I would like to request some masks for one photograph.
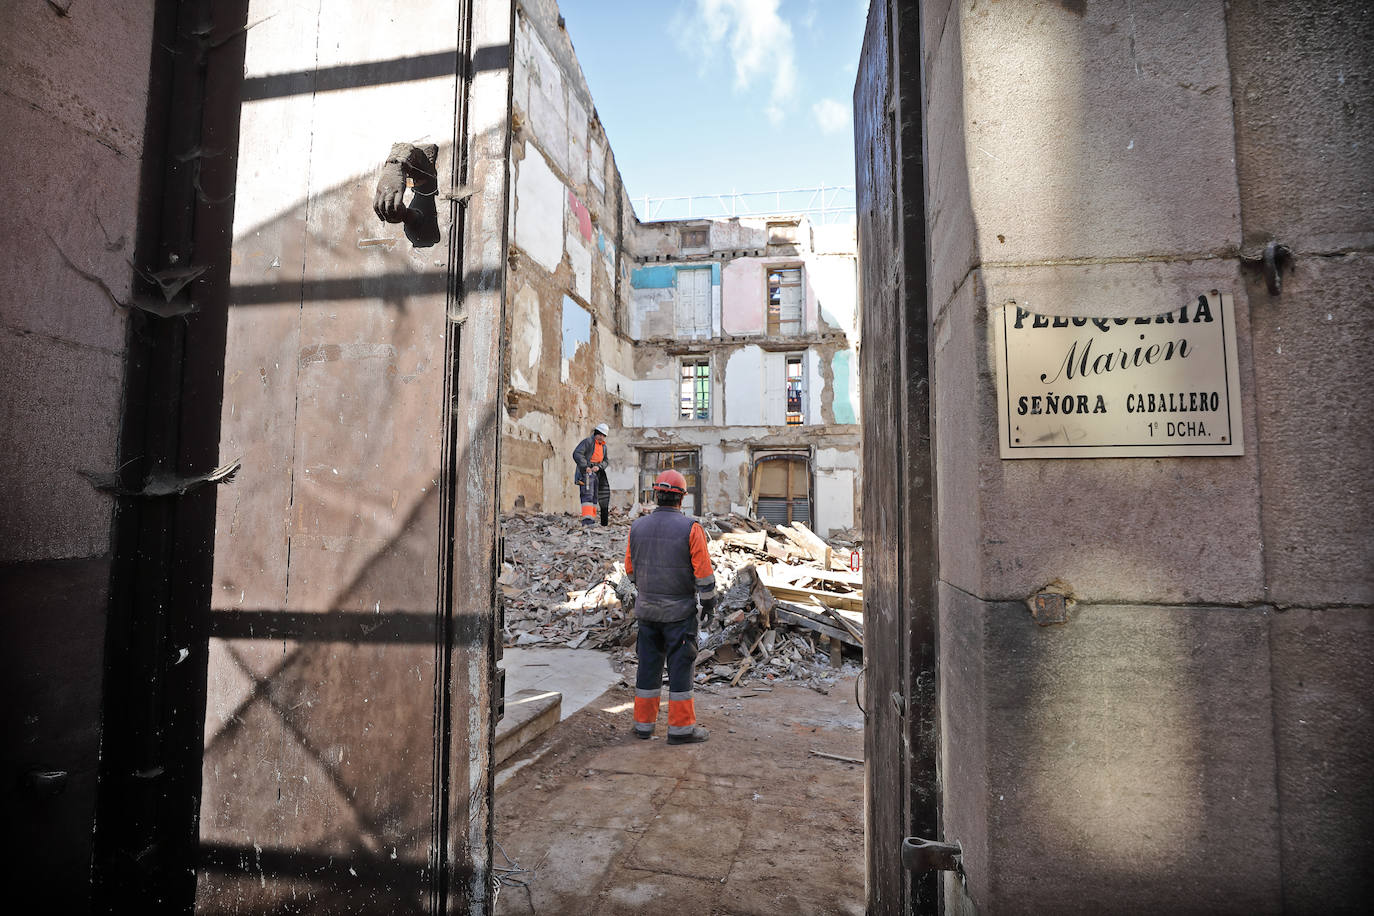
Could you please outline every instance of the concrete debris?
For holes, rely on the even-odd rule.
[[[846,667],[856,667],[863,646],[862,575],[850,571],[851,557],[862,544],[858,533],[849,529],[826,541],[801,523],[777,526],[736,513],[699,518],[706,532],[720,596],[715,613],[700,633],[696,672],[697,687],[797,682],[825,692]],[[582,527],[578,517],[517,511],[503,516],[504,560],[498,582],[504,604],[504,643],[509,646],[545,645],[616,651],[615,664],[633,663],[637,630],[632,610],[636,591],[623,566],[629,523],[647,509],[638,507],[626,513],[613,512],[608,527]]]

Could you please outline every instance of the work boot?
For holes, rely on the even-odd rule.
[[[709,739],[709,733],[706,728],[695,725],[691,733],[683,734],[669,734],[666,740],[667,745],[702,743]]]
[[[653,730],[643,730],[636,728],[632,729],[635,738],[647,740],[653,737]]]

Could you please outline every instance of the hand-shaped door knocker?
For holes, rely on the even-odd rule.
[[[437,189],[437,146],[433,144],[394,143],[379,173],[374,200],[374,213],[386,223],[403,223],[405,234],[414,247],[431,247],[440,241],[436,203]],[[408,185],[412,193],[408,205],[404,199]]]

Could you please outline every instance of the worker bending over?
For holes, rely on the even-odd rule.
[[[663,667],[666,659],[669,681],[668,744],[700,743],[709,739],[708,730],[696,725],[692,692],[694,663],[697,651],[698,605],[703,622],[708,619],[716,604],[715,581],[703,527],[679,509],[686,491],[686,479],[676,470],[660,472],[653,485],[657,509],[633,522],[627,544],[625,567],[638,591],[634,609],[638,622],[636,695],[634,705],[634,735],[640,739],[652,737],[659,710]]]
[[[576,468],[574,482],[578,485],[581,507],[581,522],[584,528],[595,524],[598,504],[600,508],[600,523],[603,527],[608,525],[610,489],[605,469],[608,463],[608,451],[606,443],[608,428],[604,422],[596,426],[592,435],[581,441],[574,450],[573,457]]]

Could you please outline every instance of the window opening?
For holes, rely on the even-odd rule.
[[[802,267],[771,269],[768,275],[768,293],[766,333],[770,335],[795,335],[802,332]]]
[[[708,230],[704,228],[681,229],[681,246],[685,249],[695,249],[706,248],[708,245]]]
[[[689,420],[710,420],[710,358],[690,358],[682,360],[680,380],[680,419]]]
[[[699,455],[696,450],[646,451],[640,452],[639,501],[651,505],[656,502],[652,489],[653,481],[663,470],[674,469],[682,473],[687,482],[687,493],[683,501],[683,512],[693,516],[700,501]]]
[[[753,475],[754,515],[775,525],[785,525],[795,521],[814,527],[811,514],[810,494],[811,484],[809,462],[806,456],[780,454],[756,457]]]
[[[796,245],[798,241],[799,224],[795,222],[771,222],[767,224],[769,245]]]
[[[804,423],[803,395],[803,357],[799,354],[786,356],[786,395],[787,399],[786,420],[787,425],[800,425]]]

